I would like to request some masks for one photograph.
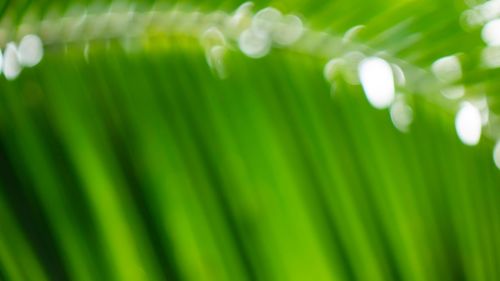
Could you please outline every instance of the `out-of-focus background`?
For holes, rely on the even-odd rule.
[[[119,2],[97,1],[4,1],[0,6],[0,37],[3,75],[0,79],[0,280],[230,280],[408,280],[415,281],[500,280],[500,172],[499,119],[498,81],[500,27],[495,21],[500,12],[497,1],[479,1],[321,0],[256,1],[246,19],[271,6],[303,24],[304,32],[315,32],[321,37],[303,37],[299,43],[263,49],[260,39],[245,41],[225,29],[195,34],[189,32],[199,23],[194,15],[215,15],[206,22],[232,16],[242,1],[139,1]],[[367,77],[380,77],[374,82],[364,79],[353,56],[384,57]],[[394,74],[399,85],[383,92],[385,72]],[[154,17],[154,21],[135,20],[142,15]],[[389,93],[389,104],[376,98]],[[222,44],[207,49],[203,42]],[[27,58],[36,58],[32,66]]]

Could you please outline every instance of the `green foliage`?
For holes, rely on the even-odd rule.
[[[476,147],[465,147],[455,135],[452,107],[433,102],[437,91],[411,96],[415,119],[410,132],[404,135],[395,129],[387,112],[370,108],[360,87],[339,80],[334,96],[323,76],[324,59],[284,49],[274,49],[270,55],[260,60],[249,59],[236,50],[228,53],[225,61],[229,78],[220,81],[211,71],[196,37],[137,38],[138,49],[124,50],[117,40],[90,42],[86,58],[83,54],[85,42],[48,47],[41,65],[25,70],[15,81],[0,80],[0,280],[390,280],[500,280],[500,174],[491,161],[491,141],[485,139]],[[285,11],[301,13],[310,27],[339,35],[358,24],[367,24],[357,41],[420,68],[427,68],[436,58],[481,47],[477,31],[464,32],[459,25],[460,12],[466,8],[462,3],[447,1],[338,0],[330,1],[258,1],[259,8],[271,4]],[[41,18],[58,9],[60,15],[78,3],[90,6],[89,0],[54,3],[50,1],[24,1],[6,6],[2,17],[18,23],[31,12]],[[470,82],[484,82],[494,88],[495,72],[478,74],[472,65],[466,74]],[[232,10],[241,3],[207,1],[195,4],[207,11],[218,9]]]

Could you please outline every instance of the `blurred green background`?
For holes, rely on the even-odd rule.
[[[371,108],[360,87],[339,81],[335,95],[330,96],[330,85],[323,79],[324,60],[282,49],[275,50],[263,59],[253,60],[234,50],[226,59],[229,78],[220,81],[207,66],[205,54],[196,39],[179,37],[166,43],[158,38],[141,38],[137,49],[128,52],[115,41],[92,42],[84,57],[84,43],[49,47],[41,64],[25,71],[14,82],[0,78],[0,280],[374,280],[500,280],[500,173],[491,160],[492,141],[485,139],[476,147],[467,147],[458,140],[454,127],[454,112],[430,102],[425,95],[410,97],[415,119],[410,132],[404,135],[394,128],[388,112]],[[466,4],[458,1],[335,0],[337,1],[255,1],[259,8],[271,5],[284,11],[301,14],[309,27],[339,35],[359,24],[367,25],[358,42],[425,69],[437,58],[460,52],[472,53],[482,47],[477,31],[464,32],[458,19]],[[82,1],[6,1],[2,6],[2,25],[16,29],[28,15],[40,18],[63,14],[68,10],[88,6],[105,8],[108,2]],[[202,1],[189,3],[204,11],[236,9],[241,1]],[[494,71],[480,74],[472,67],[465,74],[467,83],[485,83],[487,89],[496,87]],[[146,9],[159,1],[137,2],[137,7]],[[494,100],[495,92],[486,92]]]

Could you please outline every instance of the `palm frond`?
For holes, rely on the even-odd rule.
[[[289,44],[272,43],[273,47],[254,60],[241,50],[240,34],[250,23],[235,31],[226,25],[242,2],[236,1],[114,3],[83,1],[18,1],[1,6],[0,46],[18,46],[26,34],[35,34],[43,43],[43,60],[32,68],[3,50],[4,58],[21,64],[22,72],[0,83],[0,280],[429,280],[498,280],[500,275],[500,235],[499,173],[491,158],[498,135],[497,66],[493,65],[496,49],[481,42],[481,24],[468,24],[467,17],[475,8],[456,1],[304,1],[256,1],[253,12],[242,17],[251,21],[255,12],[270,7],[299,18],[305,27],[300,38]],[[357,70],[365,58],[380,58],[391,67],[390,74],[402,74],[388,109],[375,109],[367,100]],[[478,146],[465,146],[457,136],[455,114],[466,103],[487,116]],[[401,112],[408,119],[396,120]],[[448,95],[459,92],[458,98]]]

